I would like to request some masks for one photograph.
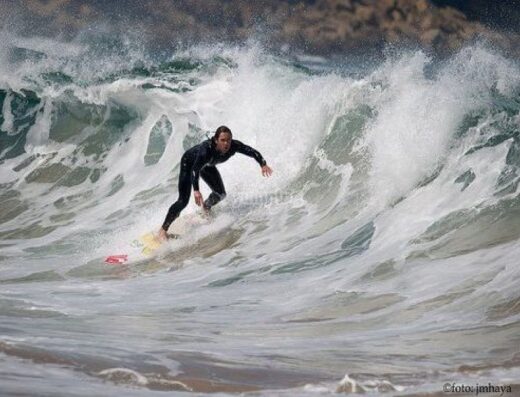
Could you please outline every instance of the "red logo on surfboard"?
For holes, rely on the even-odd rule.
[[[107,257],[106,256],[105,263],[112,264],[121,264],[125,263],[128,259],[128,255],[124,254],[125,255],[111,255]]]

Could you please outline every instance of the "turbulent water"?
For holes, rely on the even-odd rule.
[[[4,35],[0,50],[0,391],[2,395],[89,396],[140,396],[179,392],[212,392],[272,395],[317,395],[365,391],[383,395],[438,394],[445,383],[514,385],[520,382],[520,269],[518,265],[520,228],[520,65],[479,44],[443,60],[433,60],[420,51],[395,53],[376,63],[359,67],[345,58],[333,63],[320,58],[293,58],[270,55],[254,44],[248,47],[200,46],[154,56],[129,42],[106,44],[18,38]],[[158,229],[176,196],[180,156],[223,123],[231,128],[236,138],[260,150],[275,174],[264,179],[256,162],[239,154],[220,166],[228,195],[208,221],[200,217],[192,200],[175,225],[183,237],[168,242],[153,255],[142,255],[133,242],[140,234]],[[127,253],[131,259],[121,266],[103,263],[106,255]],[[201,183],[204,197],[209,189]]]

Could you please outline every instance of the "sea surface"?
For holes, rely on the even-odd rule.
[[[478,42],[442,60],[417,50],[389,51],[384,58],[362,64],[347,55],[334,59],[273,54],[253,42],[243,46],[196,45],[154,54],[131,40],[115,40],[23,38],[3,30],[0,49],[0,392],[4,396],[152,396],[175,395],[316,396],[365,391],[373,395],[443,395],[443,385],[499,385],[520,385],[520,67],[518,62]],[[206,220],[192,201],[172,228],[182,236],[166,243],[152,255],[143,254],[134,241],[144,233],[158,230],[176,197],[180,158],[184,151],[207,138],[219,125],[228,125],[236,138],[260,151],[274,171],[272,178],[263,178],[257,163],[239,154],[219,167],[228,195]],[[128,254],[125,264],[106,264],[106,255]],[[203,196],[210,192],[201,182]]]

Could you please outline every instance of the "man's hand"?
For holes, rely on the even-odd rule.
[[[271,176],[272,172],[273,172],[271,168],[267,165],[265,165],[261,167],[262,173],[263,176],[267,177]]]
[[[204,201],[201,193],[199,192],[201,191],[194,191],[195,202],[198,206],[202,206]]]

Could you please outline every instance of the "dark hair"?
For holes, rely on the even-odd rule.
[[[221,133],[229,133],[232,137],[232,133],[230,129],[226,126],[219,126],[216,130],[213,139],[216,142],[218,139]]]

